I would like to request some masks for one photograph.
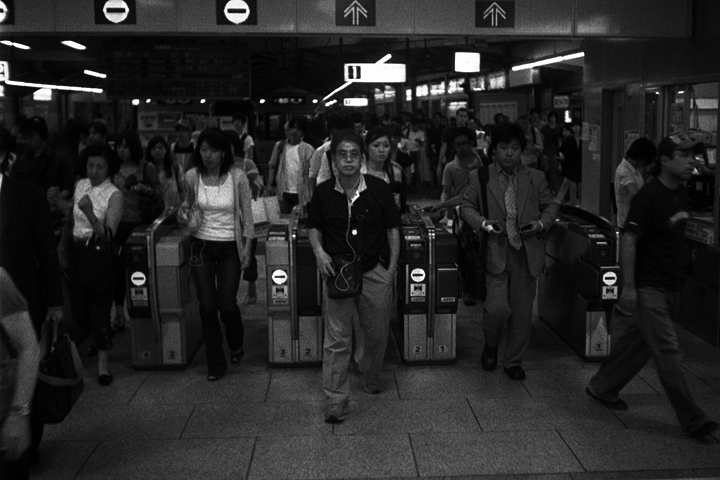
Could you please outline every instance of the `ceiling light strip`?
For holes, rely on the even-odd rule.
[[[45,84],[25,82],[16,81],[8,79],[4,82],[8,85],[19,86],[23,87],[44,88],[60,90],[75,91],[93,93],[103,93],[103,89],[98,88],[94,88],[71,86],[65,86]]]
[[[92,76],[99,78],[105,79],[107,76],[108,75],[98,72],[97,72],[90,70],[84,70],[84,72],[83,73],[87,75]]]
[[[85,50],[86,48],[85,46],[77,42],[69,40],[65,41],[62,41],[61,43],[71,48],[73,48],[79,50]]]
[[[19,49],[28,50],[30,49],[30,47],[26,45],[19,43],[7,40],[1,40],[0,43],[5,44],[3,45],[14,47]]]
[[[550,64],[557,63],[570,60],[577,58],[584,57],[584,52],[578,52],[571,54],[558,56],[525,64],[514,66],[512,68],[513,71],[518,71],[522,70]]]

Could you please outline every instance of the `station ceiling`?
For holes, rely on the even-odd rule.
[[[373,63],[389,53],[393,55],[392,63],[407,63],[408,77],[423,79],[440,76],[453,71],[454,51],[473,51],[481,53],[481,67],[484,72],[508,67],[523,61],[582,48],[581,40],[543,38],[539,39],[500,37],[483,38],[461,37],[295,36],[199,36],[87,35],[29,34],[0,37],[29,46],[29,51],[0,44],[0,59],[10,61],[12,79],[18,81],[101,88],[105,89],[108,81],[84,75],[85,69],[106,73],[112,72],[113,54],[118,51],[145,49],[149,51],[171,49],[179,45],[191,45],[209,59],[239,50],[247,51],[250,59],[251,97],[256,100],[275,90],[294,88],[325,96],[343,83],[343,63]],[[351,93],[367,93],[368,89],[380,85],[356,84],[347,89]],[[86,50],[74,50],[60,43],[65,40],[74,40],[86,46]],[[582,69],[582,59],[568,64],[556,64],[555,68]],[[16,92],[21,95],[30,94],[34,89],[17,88]]]

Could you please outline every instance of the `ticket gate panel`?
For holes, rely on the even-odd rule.
[[[292,317],[273,316],[269,318],[269,335],[270,341],[269,364],[289,364],[293,362],[292,321]]]
[[[426,361],[428,357],[428,353],[427,316],[425,312],[421,314],[408,314],[404,315],[404,357],[406,362]]]
[[[434,328],[433,345],[432,360],[440,362],[444,361],[453,362],[456,356],[456,323],[455,314],[447,313],[440,314],[436,313],[434,317]]]
[[[607,357],[610,353],[611,342],[609,332],[608,324],[609,312],[604,310],[600,311],[586,311],[586,324],[585,357],[592,358],[598,357],[602,358]]]
[[[297,361],[305,363],[316,362],[322,361],[322,351],[323,327],[322,316],[300,316],[299,320],[298,357]]]

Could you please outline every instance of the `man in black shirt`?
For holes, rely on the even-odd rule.
[[[683,433],[696,438],[704,437],[717,430],[719,424],[708,419],[692,398],[680,363],[682,355],[673,321],[674,311],[678,304],[682,286],[682,271],[685,247],[684,233],[687,220],[685,183],[690,177],[696,165],[695,155],[702,146],[681,134],[667,137],[660,143],[654,170],[655,178],[644,186],[633,199],[622,239],[623,286],[619,305],[628,312],[635,312],[632,323],[614,345],[610,356],[589,383],[586,393],[611,409],[626,410],[629,406],[617,396],[621,389],[653,358],[662,385],[676,413]]]
[[[386,182],[371,175],[361,175],[360,170],[365,148],[362,136],[352,131],[342,131],[332,139],[331,148],[334,165],[338,171],[334,181],[326,181],[317,186],[311,200],[308,219],[309,237],[321,275],[326,282],[341,281],[332,259],[345,255],[360,259],[362,271],[362,292],[359,296],[341,299],[330,299],[326,288],[324,294],[325,316],[325,331],[323,365],[323,384],[326,401],[325,422],[338,423],[343,421],[348,409],[349,387],[347,372],[352,349],[353,317],[357,315],[363,338],[363,354],[358,365],[364,377],[366,393],[376,394],[382,391],[379,379],[388,338],[393,286],[399,252],[399,234],[400,218],[392,192]]]

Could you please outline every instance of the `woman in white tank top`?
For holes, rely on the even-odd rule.
[[[202,131],[196,143],[197,147],[191,159],[192,168],[185,174],[186,196],[178,213],[179,223],[187,225],[191,234],[190,251],[190,264],[200,305],[200,314],[205,346],[209,381],[217,381],[227,372],[228,364],[223,351],[223,340],[220,319],[225,328],[225,334],[231,353],[230,361],[233,365],[239,363],[244,353],[243,347],[244,333],[240,311],[236,300],[242,270],[249,266],[251,245],[254,235],[250,188],[247,177],[243,171],[233,165],[234,161],[228,137],[219,129],[212,128]]]
[[[108,352],[112,348],[110,314],[113,301],[113,281],[105,282],[100,280],[114,277],[113,271],[101,272],[102,279],[81,282],[79,276],[88,268],[81,263],[83,249],[89,248],[93,236],[103,244],[110,245],[122,217],[123,203],[122,193],[111,183],[111,178],[120,169],[120,160],[116,153],[106,144],[86,146],[81,155],[81,161],[86,165],[87,177],[78,181],[75,188],[72,211],[73,227],[72,258],[76,259],[70,270],[70,300],[72,316],[77,323],[92,335],[98,352],[98,381],[103,387],[112,383],[113,377],[108,366]]]

